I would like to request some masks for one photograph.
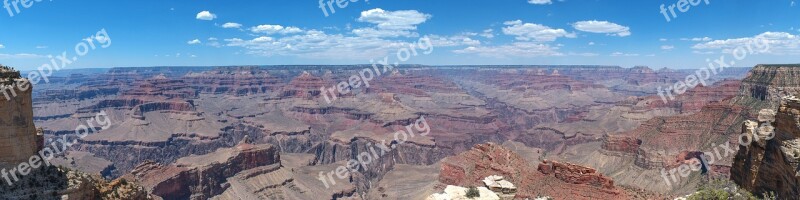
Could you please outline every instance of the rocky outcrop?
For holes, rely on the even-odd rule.
[[[610,135],[606,134],[603,138],[602,149],[606,151],[617,152],[623,154],[638,154],[639,148],[642,143],[640,139],[634,137],[622,135]]]
[[[497,175],[505,177],[507,181],[517,186],[515,199],[534,198],[538,196],[551,196],[557,199],[630,199],[629,194],[621,189],[615,187],[612,180],[590,168],[571,164],[551,161],[545,161],[538,166],[534,166],[514,152],[494,143],[476,145],[470,150],[455,156],[444,159],[441,164],[441,171],[439,177],[439,182],[449,185],[468,186],[484,186],[483,179],[488,176]]]
[[[180,159],[171,165],[165,166],[152,162],[147,162],[137,167],[126,177],[130,177],[138,181],[149,191],[156,195],[166,199],[207,199],[223,193],[227,188],[227,178],[231,177],[240,172],[258,167],[280,163],[280,155],[272,145],[256,145],[241,143],[235,147],[223,149],[205,155],[191,156]]]
[[[800,79],[797,78],[797,74],[800,74],[800,65],[757,65],[750,71],[750,76],[743,80],[739,96],[743,96],[768,102],[772,105],[777,106],[781,100],[782,97],[800,93]]]
[[[0,84],[0,115],[0,167],[16,165],[22,162],[27,162],[31,156],[36,154],[41,146],[42,140],[42,136],[37,134],[33,119],[33,107],[31,93],[32,95],[33,86],[23,79],[18,79],[13,84],[9,85]],[[4,71],[0,71],[0,73],[9,73]]]
[[[742,126],[743,136],[743,143],[748,145],[740,146],[731,169],[731,179],[742,187],[758,195],[773,191],[779,199],[790,199],[800,196],[800,99],[793,97],[785,97],[776,113],[760,113],[759,121],[746,121]],[[770,98],[771,95],[766,94],[765,97]]]
[[[611,179],[599,173],[594,169],[573,164],[546,160],[538,165],[538,171],[546,175],[550,175],[554,176],[560,180],[569,183],[597,187],[611,191],[615,191],[614,183]]]
[[[0,84],[0,89],[9,94],[8,99],[0,100],[0,168],[2,168],[4,178],[0,180],[0,199],[38,199],[87,200],[104,199],[133,200],[142,200],[151,199],[150,195],[139,186],[120,179],[109,182],[101,177],[67,169],[51,166],[49,162],[43,160],[37,154],[43,147],[43,130],[35,128],[33,122],[34,118],[32,107],[32,87],[25,79],[19,79],[10,85]],[[6,77],[8,72],[4,68],[0,68],[0,77]]]
[[[64,168],[59,168],[52,166],[46,166],[41,168],[31,170],[30,174],[20,177],[19,181],[10,186],[4,183],[0,185],[0,199],[50,199],[73,200],[145,200],[154,198],[142,187],[125,179],[120,179],[108,181],[96,175],[92,175]]]

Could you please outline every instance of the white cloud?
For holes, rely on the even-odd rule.
[[[610,54],[610,56],[616,56],[614,57],[619,56],[639,56],[639,54],[631,53],[613,52],[615,53]]]
[[[431,40],[431,44],[435,47],[439,47],[462,46],[477,46],[481,44],[480,40],[475,40],[465,35],[459,35],[447,37],[436,35],[428,35],[427,37]]]
[[[594,45],[596,44],[593,42],[590,42],[587,44],[591,46]]]
[[[625,26],[610,22],[606,21],[599,21],[593,20],[591,21],[581,21],[571,24],[575,29],[586,32],[597,33],[604,33],[610,35],[615,35],[621,37],[625,37],[631,35],[630,28]]]
[[[0,59],[26,59],[41,58],[45,58],[46,56],[34,54],[24,53],[19,53],[17,54],[0,54]]]
[[[494,38],[493,29],[487,29],[483,31],[484,32],[480,34],[480,36],[491,39],[492,38]]]
[[[198,39],[194,39],[194,40],[189,41],[186,43],[192,45],[196,44],[200,44],[202,42]]]
[[[694,54],[706,54],[704,55],[711,54],[716,54],[716,52],[712,51],[693,51]]]
[[[661,48],[663,50],[670,50],[674,49],[674,46],[670,45],[662,45]]]
[[[550,0],[528,0],[528,3],[533,4],[539,5],[543,5],[552,4],[552,1]]]
[[[218,17],[214,14],[208,11],[201,11],[196,15],[196,19],[201,20],[213,20]]]
[[[241,28],[242,26],[242,24],[231,22],[230,22],[223,24],[222,27],[225,28]]]
[[[682,38],[679,40],[686,41],[703,42],[710,41],[713,39],[708,37],[703,37],[701,38]]]
[[[669,40],[665,38],[660,38],[659,41],[664,42]]]
[[[768,52],[764,52],[765,54],[782,55],[800,55],[800,36],[784,32],[765,32],[758,35],[751,37],[736,38],[732,39],[716,40],[696,44],[691,48],[698,50],[719,50],[723,53],[730,53],[733,49],[741,47],[747,49],[749,45],[753,50],[757,52],[765,49],[766,44],[768,44]]]
[[[524,23],[520,20],[516,20],[514,21],[508,21],[503,23],[508,26],[502,29],[503,33],[507,35],[514,35],[517,40],[528,41],[555,41],[557,38],[562,37],[572,38],[576,37],[574,33],[569,33],[563,29],[555,29],[542,25],[530,23]]]
[[[793,7],[796,5],[795,1],[791,1],[790,6]]]
[[[357,20],[361,22],[376,24],[379,29],[406,30],[416,30],[416,25],[423,23],[432,17],[431,15],[418,12],[419,11],[413,10],[387,11],[379,8],[373,9],[361,12],[361,16]]]
[[[206,40],[208,40],[207,45],[209,46],[216,47],[220,47],[223,45],[217,40],[219,39],[215,37],[211,37]]]
[[[358,29],[354,29],[353,28],[352,33],[362,37],[418,37],[419,35],[418,33],[408,30],[388,30],[384,29],[366,28],[360,28]]]
[[[48,47],[49,46],[40,45],[38,46],[37,46],[34,48],[41,49],[47,49]],[[2,46],[1,44],[0,46]]]
[[[303,32],[303,30],[297,27],[286,27],[279,25],[257,25],[259,26],[251,27],[250,30],[255,33],[272,34],[278,33],[283,34],[288,34],[299,33]]]
[[[1,44],[0,45],[0,49],[6,48],[5,47],[5,46]]]
[[[472,46],[462,49],[453,51],[454,53],[463,54],[475,54],[486,57],[504,58],[509,57],[532,57],[555,56],[562,56],[563,54],[557,51],[559,47],[552,47],[546,44],[541,44],[533,42],[513,42],[515,43],[497,46]]]
[[[233,47],[241,47],[247,50],[243,53],[254,55],[263,56],[296,56],[305,58],[320,59],[355,60],[367,60],[378,57],[386,56],[389,52],[394,51],[401,47],[406,47],[411,44],[401,41],[387,40],[375,37],[367,37],[347,36],[340,34],[326,34],[325,32],[316,30],[308,30],[301,34],[292,35],[276,38],[263,36],[248,40],[237,38],[224,39],[225,45]]]
[[[386,11],[379,8],[371,9],[372,10],[363,11],[357,21],[369,23],[376,25],[375,27],[359,28],[352,30],[352,33],[364,37],[416,37],[420,34],[416,33],[417,25],[422,24],[432,17],[431,15],[419,12],[415,10]]]

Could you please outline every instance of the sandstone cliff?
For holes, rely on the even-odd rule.
[[[27,161],[31,156],[36,154],[41,143],[41,136],[37,136],[37,132],[33,122],[32,93],[32,87],[25,79],[16,79],[17,81],[10,85],[0,84],[0,167],[15,165],[21,162]],[[0,71],[0,75],[11,72]]]
[[[759,122],[747,121],[742,126],[742,132],[752,139],[748,146],[740,146],[731,169],[731,179],[744,188],[756,194],[762,194],[766,192],[774,192],[779,199],[790,199],[800,197],[800,149],[800,104],[800,99],[793,97],[785,97],[776,113],[763,113],[759,118]],[[774,127],[774,138],[767,140],[770,136],[768,127]]]

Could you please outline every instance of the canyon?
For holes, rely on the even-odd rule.
[[[558,199],[645,199],[675,197],[690,194],[711,177],[736,177],[737,166],[751,168],[754,164],[742,165],[735,163],[755,153],[739,153],[734,157],[712,164],[708,173],[684,179],[673,187],[665,184],[658,171],[675,168],[715,146],[726,143],[739,147],[737,137],[745,120],[754,119],[761,109],[779,105],[781,97],[794,93],[797,86],[792,67],[761,65],[752,68],[733,68],[713,77],[712,85],[693,88],[665,104],[656,93],[658,87],[670,85],[688,75],[692,70],[651,69],[647,67],[624,68],[615,66],[442,66],[402,65],[370,82],[370,87],[350,88],[350,93],[337,95],[336,100],[328,104],[319,89],[339,83],[366,66],[278,66],[117,68],[53,77],[51,83],[40,85],[31,94],[32,122],[42,128],[43,140],[66,137],[78,140],[70,150],[53,161],[60,166],[102,176],[109,180],[120,178],[138,185],[154,198],[183,199],[421,199],[443,191],[448,185],[466,187],[482,185],[481,180],[490,175],[501,175],[518,187],[515,198],[552,197]],[[326,188],[320,177],[375,149],[377,143],[394,146],[361,169],[351,172]],[[113,124],[81,138],[72,134],[76,125],[100,111],[106,112]],[[431,134],[411,136],[404,143],[397,143],[396,131],[405,129],[420,117],[426,118]],[[761,183],[749,186],[754,192],[779,190],[774,184]],[[789,162],[785,168],[763,173],[781,173],[797,164]],[[741,178],[748,181],[765,175],[756,174]]]

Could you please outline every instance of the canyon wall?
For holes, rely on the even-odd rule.
[[[36,154],[42,143],[41,136],[37,136],[36,126],[34,127],[32,101],[32,86],[25,80],[19,88],[18,83],[10,85],[0,85],[3,94],[7,94],[9,96],[0,97],[0,167],[6,167],[3,165],[15,165],[21,162],[26,162],[31,156]]]
[[[748,146],[740,146],[731,169],[731,179],[742,187],[756,194],[761,194],[773,191],[779,199],[796,198],[800,195],[800,100],[794,97],[785,97],[776,113],[762,113],[758,121],[746,121],[742,126],[742,131],[748,138],[752,138]],[[769,134],[774,127],[774,135]]]
[[[767,102],[774,108],[780,103],[782,97],[800,93],[800,79],[798,79],[798,75],[800,75],[800,65],[757,65],[750,71],[750,76],[742,81],[742,85],[739,92],[739,96],[748,97]]]

